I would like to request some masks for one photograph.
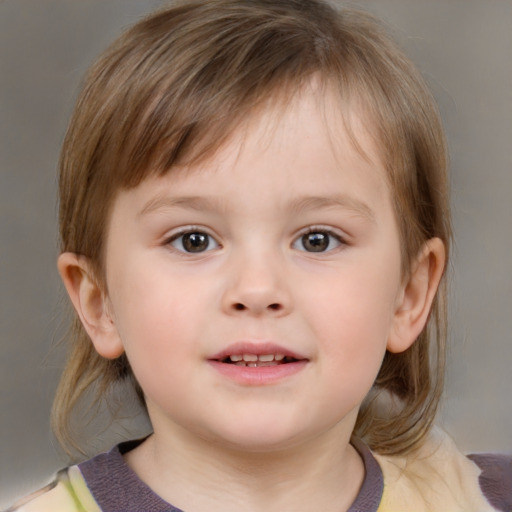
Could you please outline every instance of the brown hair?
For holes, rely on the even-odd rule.
[[[415,68],[370,15],[350,9],[339,9],[319,0],[196,0],[179,2],[144,19],[121,36],[91,68],[80,95],[63,146],[60,167],[60,219],[61,249],[88,257],[99,283],[104,286],[103,254],[109,214],[117,190],[134,187],[151,174],[162,175],[176,165],[196,163],[218,148],[243,118],[269,98],[298,91],[314,75],[339,90],[340,104],[350,105],[354,100],[364,107],[366,126],[376,141],[386,166],[401,236],[404,275],[426,239],[440,237],[449,251],[450,230],[444,137],[436,105]],[[413,448],[423,439],[434,419],[443,385],[446,329],[445,280],[434,302],[428,326],[409,350],[399,354],[387,353],[371,394],[362,406],[354,432],[380,454],[400,454]],[[75,316],[70,351],[54,403],[53,420],[57,435],[66,447],[74,440],[69,428],[70,413],[78,401],[91,387],[101,400],[113,384],[125,380],[136,388],[142,397],[125,356],[111,361],[100,357]],[[398,412],[383,414],[379,393],[397,398]]]

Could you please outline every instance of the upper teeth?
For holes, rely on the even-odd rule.
[[[284,359],[284,354],[266,354],[262,355],[250,354],[244,354],[242,355],[230,355],[229,357],[232,362],[240,362],[238,361],[253,362],[259,361],[263,362],[280,361]]]

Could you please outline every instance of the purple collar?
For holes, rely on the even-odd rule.
[[[103,512],[171,512],[184,512],[165,501],[152,491],[135,473],[124,461],[123,454],[133,449],[143,441],[124,442],[110,450],[78,465],[91,493]],[[353,439],[352,444],[361,456],[365,467],[365,477],[359,494],[347,512],[376,512],[381,500],[384,486],[382,470],[366,445],[360,441]]]

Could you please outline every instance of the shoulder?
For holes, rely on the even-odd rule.
[[[467,457],[458,450],[450,437],[439,429],[434,429],[425,443],[414,453],[398,457],[375,456],[381,466],[384,477],[384,490],[382,502],[378,512],[415,510],[415,512],[445,510],[452,512],[491,512],[512,510],[512,458],[504,455],[474,455]]]
[[[81,473],[77,466],[72,466],[59,472],[54,480],[48,485],[13,505],[6,512],[102,512],[89,491]]]
[[[475,454],[467,456],[480,468],[479,483],[482,491],[491,505],[501,511],[508,511],[512,510],[512,455],[494,454]]]

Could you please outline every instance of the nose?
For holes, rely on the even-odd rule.
[[[240,261],[231,264],[222,301],[223,310],[229,314],[244,314],[254,316],[285,316],[291,311],[291,298],[285,269],[277,254],[258,257],[240,258]]]

